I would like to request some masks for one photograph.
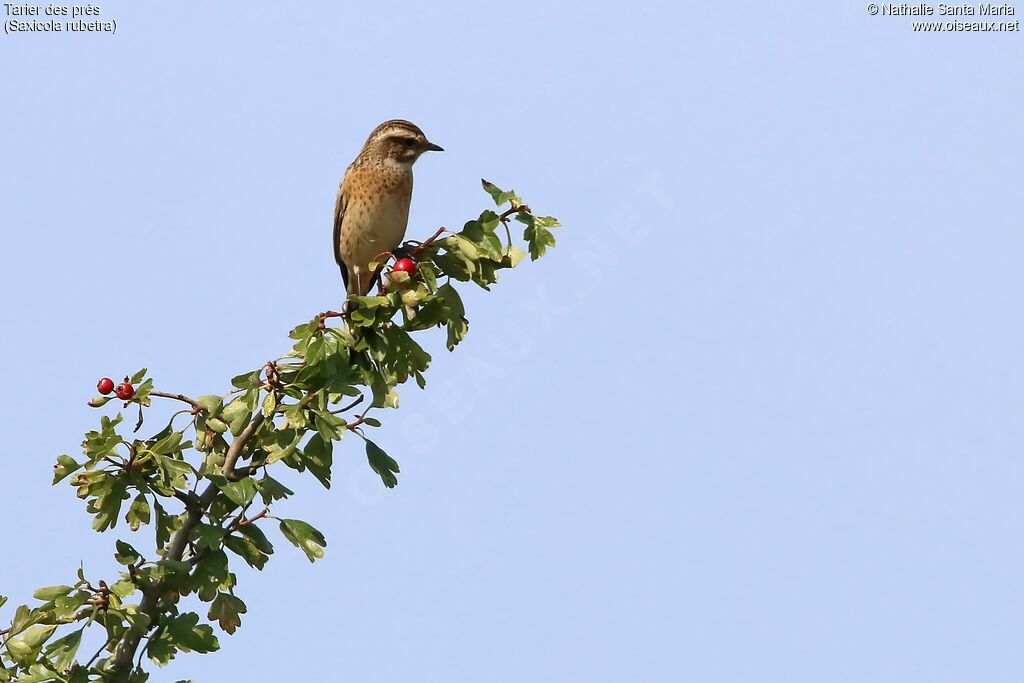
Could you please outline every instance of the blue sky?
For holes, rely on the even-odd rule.
[[[469,338],[451,355],[436,338],[426,391],[408,388],[375,437],[403,466],[399,488],[385,491],[353,440],[337,450],[333,489],[292,478],[298,494],[276,513],[309,520],[328,536],[327,557],[314,565],[273,532],[277,553],[263,574],[238,571],[249,614],[218,655],[184,656],[151,679],[429,681],[1020,681],[1024,492],[1020,305],[1024,95],[1020,33],[914,33],[908,17],[869,16],[863,3],[807,5],[641,3],[612,9],[588,3],[459,4],[225,3],[118,2],[100,5],[118,33],[1,36],[3,161],[0,167],[7,258],[3,270],[5,484],[0,592],[21,603],[36,586],[67,582],[81,561],[93,577],[113,573],[113,535],[96,536],[70,487],[48,485],[55,454],[72,453],[100,415],[85,405],[98,379],[149,367],[159,387],[194,395],[226,392],[229,378],[283,352],[289,327],[339,303],[343,290],[329,247],[336,182],[376,123],[408,117],[447,150],[418,161],[409,235],[424,238],[440,225],[459,226],[488,205],[478,178],[513,187],[539,212],[562,219],[550,257],[508,273],[492,293],[468,292]]]

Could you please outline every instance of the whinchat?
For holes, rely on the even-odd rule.
[[[347,169],[340,184],[336,200],[333,237],[335,254],[348,294],[365,295],[370,288],[373,273],[368,265],[377,255],[394,250],[402,241],[406,232],[413,184],[412,164],[426,151],[444,151],[441,147],[429,141],[417,125],[397,119],[384,122],[373,130],[357,157]]]

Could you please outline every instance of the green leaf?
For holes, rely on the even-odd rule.
[[[400,472],[399,466],[397,462],[370,440],[366,440],[366,452],[369,464],[374,471],[381,477],[382,481],[386,487],[392,488],[396,486],[398,482],[396,474]]]
[[[251,566],[261,571],[273,550],[272,545],[260,529],[254,524],[248,524],[239,528],[240,535],[229,535],[224,540],[224,546],[241,557]]]
[[[225,531],[221,526],[200,523],[192,531],[189,537],[192,542],[199,548],[208,548],[212,550],[219,548],[224,537]]]
[[[251,418],[252,413],[247,402],[247,397],[244,395],[236,398],[226,405],[221,416],[223,420],[227,423],[231,431],[232,435],[237,436],[242,432]]]
[[[272,501],[286,498],[294,493],[294,492],[279,482],[266,474],[262,479],[256,481],[256,486],[260,493],[264,503],[269,505]]]
[[[239,598],[231,594],[220,592],[212,602],[208,614],[208,619],[218,621],[220,628],[232,635],[241,624],[240,614],[246,613],[247,609],[245,603]]]
[[[213,652],[219,648],[219,644],[213,633],[212,627],[204,624],[197,625],[199,617],[196,613],[185,613],[173,621],[168,629],[175,638],[177,647],[184,651],[193,651],[201,653]]]
[[[115,543],[116,548],[115,559],[118,563],[127,566],[135,563],[140,559],[140,555],[134,547],[124,541],[118,540]]]
[[[333,458],[333,442],[323,437],[323,430],[312,436],[303,449],[303,462],[309,470],[325,488],[330,489],[331,469]]]
[[[238,481],[225,483],[219,485],[220,490],[233,502],[238,506],[243,507],[249,504],[256,494],[256,485],[254,480],[250,477],[244,477]]]
[[[215,416],[219,414],[223,406],[223,397],[216,395],[202,395],[195,400],[208,412],[210,416]]]
[[[159,467],[163,474],[163,483],[168,486],[173,488],[182,489],[187,486],[187,480],[189,476],[194,474],[194,470],[188,462],[176,459],[170,456],[164,456],[156,455],[155,458]]]
[[[327,544],[322,534],[309,524],[300,520],[288,519],[281,519],[280,524],[280,530],[287,539],[303,551],[311,562],[318,558],[322,558],[324,554],[323,549]]]
[[[181,445],[183,433],[179,431],[173,431],[157,441],[150,449],[153,452],[160,455],[170,455],[176,453],[181,450]]]
[[[187,652],[192,651],[203,653],[215,651],[220,647],[211,626],[204,624],[198,624],[199,615],[193,612],[188,612],[177,616],[166,618],[162,624],[163,628],[157,630],[147,646],[146,653],[154,661],[161,665],[166,665],[175,655],[177,651]]]
[[[299,340],[307,339],[311,335],[312,331],[316,329],[316,325],[312,321],[297,326],[289,332],[289,338]]]
[[[262,530],[254,523],[243,525],[239,530],[240,533],[253,543],[256,548],[262,552],[268,554],[274,554],[273,546]]]
[[[8,655],[17,663],[24,667],[28,667],[31,663],[35,661],[43,644],[51,637],[56,629],[56,625],[32,625],[26,629],[22,635],[9,638],[5,643]]]
[[[134,400],[145,406],[151,405],[150,393],[153,389],[153,381],[150,377],[136,387],[135,391]]]
[[[303,436],[302,433],[292,428],[286,428],[279,430],[272,435],[272,440],[266,444],[268,452],[267,464],[271,464],[279,460],[287,457],[294,453]]]
[[[239,389],[247,389],[259,386],[260,371],[254,371],[253,372],[243,373],[232,378],[231,385]]]
[[[82,467],[82,465],[69,456],[62,454],[57,457],[57,464],[53,466],[54,474],[52,484],[56,484],[73,472]]]
[[[137,531],[141,524],[149,524],[151,517],[151,512],[149,504],[145,494],[139,493],[133,501],[126,515],[126,520],[133,531]]]
[[[495,229],[500,223],[498,215],[492,211],[488,210],[482,213],[479,219],[465,223],[464,228],[459,235],[471,241],[476,247],[475,251],[480,251],[494,259],[499,259],[502,254],[502,246],[501,241],[495,233]]]
[[[519,264],[523,258],[527,253],[527,252],[513,245],[508,245],[508,253],[509,263],[512,268]]]
[[[34,591],[33,597],[39,600],[46,602],[52,601],[58,598],[67,596],[74,588],[67,585],[56,585],[52,586],[39,588]]]
[[[522,200],[512,191],[504,191],[488,181],[481,179],[484,190],[491,195],[496,205],[499,206],[511,200],[516,204],[520,204]]]
[[[131,384],[135,385],[139,384],[145,376],[148,368],[142,368],[133,375],[131,376],[130,381]]]
[[[168,514],[157,500],[154,500],[155,518],[155,523],[154,528],[156,536],[156,545],[158,549],[162,548],[169,542],[170,534],[182,525],[180,517]]]
[[[74,660],[81,641],[82,633],[85,627],[83,627],[58,639],[53,641],[46,646],[45,651],[53,666],[58,671],[63,671],[69,668]]]
[[[265,397],[262,403],[261,409],[264,416],[268,418],[271,418],[277,408],[277,401],[278,401],[276,393],[270,392]]]
[[[521,213],[516,215],[516,220],[525,224],[524,237],[528,243],[531,260],[535,260],[545,254],[548,246],[555,246],[555,239],[553,235],[547,228],[559,226],[558,221],[550,217],[536,217],[528,213]]]
[[[95,494],[96,498],[87,504],[87,510],[96,515],[91,526],[98,531],[103,531],[116,525],[116,521],[120,514],[122,502],[128,498],[127,487],[128,483],[125,478],[108,475],[100,481],[90,487],[89,492]]]
[[[23,642],[33,649],[41,647],[52,635],[56,629],[56,625],[34,625],[26,629],[22,637]]]
[[[460,296],[453,286],[447,283],[438,288],[438,295],[444,299],[449,311],[449,316],[447,322],[447,348],[451,351],[464,338],[468,328],[468,322],[465,317],[465,309]]]
[[[10,631],[11,634],[18,634],[28,626],[33,623],[38,619],[39,615],[37,611],[29,609],[27,605],[21,605],[16,608],[15,614],[11,622]]]
[[[196,591],[200,599],[204,601],[210,601],[215,597],[217,590],[229,580],[228,558],[223,550],[213,550],[201,555],[196,565],[190,581],[191,588]]]
[[[131,581],[127,579],[122,579],[109,586],[112,593],[123,599],[137,590],[137,586]]]
[[[327,441],[337,440],[341,440],[346,430],[346,421],[340,417],[325,411],[316,413],[314,417],[314,423],[320,436]]]
[[[306,363],[312,365],[323,359],[325,354],[325,346],[323,337],[319,336],[310,341],[306,348],[304,356]]]
[[[440,269],[442,273],[460,281],[466,282],[471,280],[474,264],[459,254],[449,253],[444,254],[437,254],[433,257],[436,264]]]

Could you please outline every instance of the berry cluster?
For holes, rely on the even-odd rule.
[[[124,400],[129,400],[135,395],[135,390],[127,376],[124,381],[115,386],[114,381],[107,377],[103,377],[97,384],[97,390],[103,395],[108,395],[113,391],[117,398]]]

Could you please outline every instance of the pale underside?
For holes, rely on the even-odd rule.
[[[402,242],[406,233],[412,188],[411,164],[404,168],[389,163],[383,166],[349,167],[341,184],[335,211],[335,239],[336,255],[346,280],[348,294],[366,295],[373,275],[368,263],[381,253],[392,251]]]

